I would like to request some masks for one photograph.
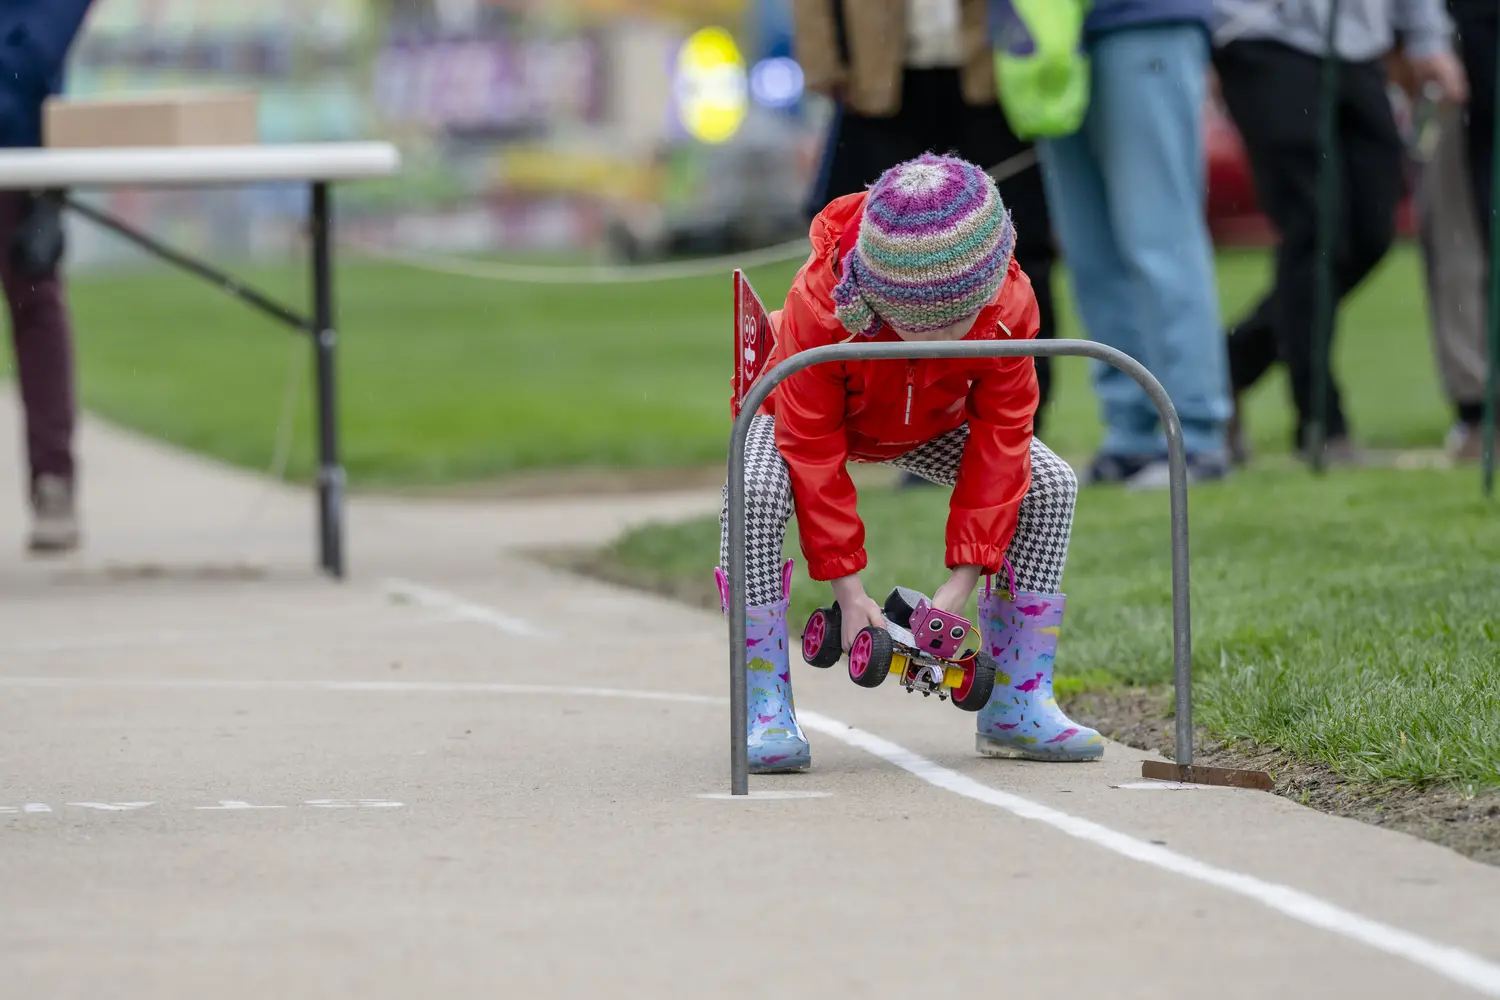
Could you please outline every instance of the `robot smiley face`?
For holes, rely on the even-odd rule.
[[[971,624],[962,617],[933,607],[924,599],[918,603],[911,616],[911,630],[917,649],[936,658],[947,660],[959,659],[971,630]]]

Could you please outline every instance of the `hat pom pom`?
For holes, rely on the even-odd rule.
[[[852,334],[872,336],[879,330],[880,321],[859,289],[856,274],[858,263],[855,251],[851,251],[844,259],[841,279],[833,290],[834,312],[844,328]]]

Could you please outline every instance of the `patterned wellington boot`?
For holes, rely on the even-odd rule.
[[[1066,599],[1062,594],[1015,593],[1013,579],[1010,594],[992,592],[987,583],[979,604],[984,646],[996,661],[997,671],[993,695],[977,719],[976,750],[986,756],[1045,761],[1074,761],[1100,759],[1105,745],[1097,731],[1073,723],[1059,708],[1053,693],[1053,666]]]
[[[766,774],[804,771],[810,767],[810,746],[796,719],[789,670],[789,654],[786,619],[793,562],[787,561],[783,569],[783,600],[774,604],[746,607],[748,750],[749,773]],[[714,572],[719,587],[722,608],[727,612],[730,591],[727,577],[721,568]]]

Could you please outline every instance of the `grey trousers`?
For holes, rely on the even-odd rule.
[[[1439,112],[1438,138],[1429,161],[1424,165],[1417,192],[1420,236],[1427,286],[1432,342],[1443,385],[1450,402],[1461,412],[1474,413],[1483,402],[1486,370],[1488,259],[1478,230],[1471,189],[1461,108],[1449,107]]]

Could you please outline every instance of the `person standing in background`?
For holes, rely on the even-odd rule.
[[[1468,192],[1473,213],[1471,226],[1454,220],[1474,243],[1476,259],[1460,266],[1477,268],[1480,276],[1459,300],[1477,305],[1461,317],[1453,317],[1452,327],[1462,326],[1462,340],[1434,324],[1434,336],[1442,336],[1450,354],[1443,364],[1445,384],[1459,409],[1459,420],[1449,437],[1449,451],[1457,461],[1477,461],[1481,455],[1485,367],[1488,356],[1489,254],[1497,251],[1492,244],[1494,174],[1497,37],[1500,33],[1500,4],[1494,0],[1448,0],[1458,35],[1458,48],[1469,83],[1469,100],[1462,117],[1463,134],[1453,127],[1452,145],[1463,145],[1463,158],[1453,151],[1447,176],[1455,176],[1467,166]],[[1477,303],[1469,297],[1477,285]]]
[[[1056,336],[1052,276],[1056,255],[1045,191],[1039,171],[1030,162],[1034,148],[1014,135],[997,102],[986,0],[794,0],[794,45],[808,88],[838,102],[824,163],[810,200],[810,216],[838,197],[864,190],[888,168],[928,152],[956,155],[988,169],[1003,166],[998,184],[1003,202],[1012,213],[1017,236],[1015,258],[1031,280],[1042,316],[1038,339]],[[1051,388],[1051,359],[1035,359],[1041,394],[1034,431],[1038,433]]]
[[[1214,58],[1223,99],[1246,147],[1258,199],[1278,231],[1274,285],[1258,306],[1229,335],[1230,378],[1236,400],[1279,360],[1287,364],[1296,416],[1295,449],[1309,462],[1306,437],[1313,418],[1318,198],[1322,162],[1319,101],[1330,3],[1269,5],[1260,0],[1214,0],[1216,32],[1224,41]],[[1383,60],[1401,33],[1406,58],[1419,85],[1433,83],[1447,102],[1460,102],[1465,96],[1464,74],[1450,48],[1449,24],[1439,0],[1343,0],[1334,46],[1340,65],[1335,100],[1340,229],[1332,267],[1335,303],[1344,301],[1384,257],[1393,240],[1395,211],[1403,192],[1403,146],[1393,114]],[[1333,464],[1358,462],[1336,380],[1329,370],[1324,458]],[[1236,439],[1231,448],[1243,455],[1243,442]],[[1234,438],[1243,434],[1236,416]]]
[[[28,545],[35,553],[73,550],[80,540],[76,508],[76,469],[73,449],[76,409],[73,344],[60,267],[62,248],[61,206],[57,199],[44,193],[0,191],[0,279],[7,302],[25,425],[33,522]],[[0,7],[0,148],[36,147],[42,143],[42,107],[48,97],[61,92],[65,58],[90,6],[90,0],[9,0]]]
[[[1486,372],[1488,295],[1488,257],[1479,229],[1479,218],[1474,206],[1464,122],[1464,108],[1448,104],[1440,107],[1429,127],[1431,139],[1416,134],[1411,141],[1413,165],[1417,171],[1416,204],[1432,345],[1444,389],[1456,417],[1446,443],[1449,456],[1456,462],[1477,462],[1481,455],[1481,425]],[[1393,53],[1388,61],[1390,74],[1415,106],[1423,102],[1413,74],[1401,53]]]
[[[1038,143],[1045,182],[1079,312],[1090,336],[1141,361],[1167,389],[1181,418],[1191,480],[1218,480],[1229,472],[1223,437],[1229,406],[1212,248],[1205,215],[1206,184],[1203,127],[1211,0],[1096,0],[1084,24],[1084,45],[1091,64],[1089,105],[1078,132]],[[1106,429],[1103,444],[1083,479],[1090,483],[1127,482],[1133,488],[1163,488],[1169,483],[1165,441],[1155,406],[1133,378],[1105,364],[1095,365],[1094,383]]]

